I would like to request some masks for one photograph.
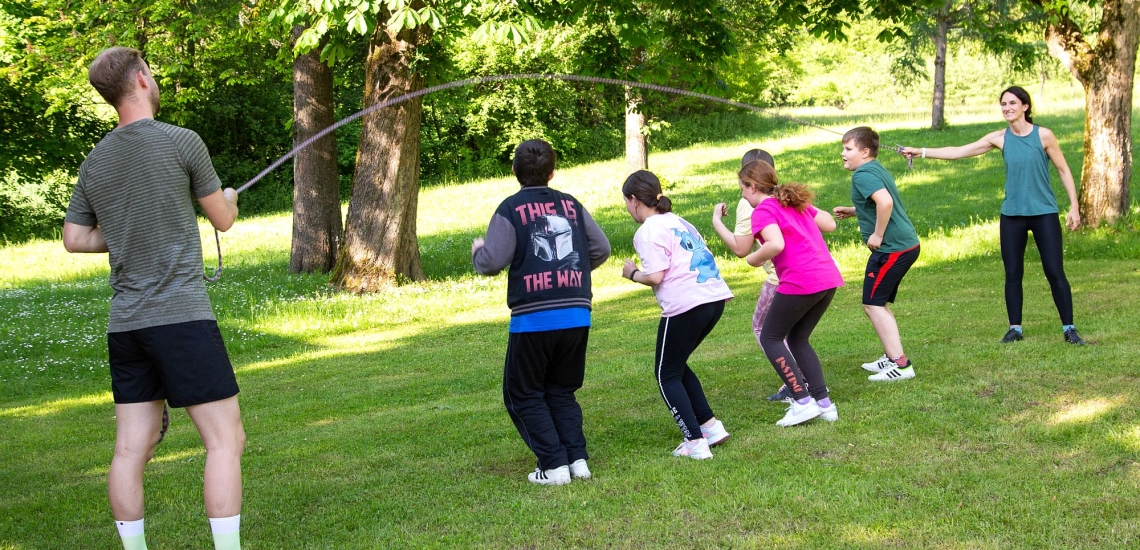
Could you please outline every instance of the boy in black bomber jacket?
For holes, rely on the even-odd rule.
[[[509,266],[507,305],[512,309],[505,363],[503,389],[505,406],[520,435],[538,459],[538,468],[527,476],[530,482],[547,485],[567,484],[572,477],[590,478],[581,409],[574,395],[583,382],[591,309],[591,288],[590,271],[604,263],[611,252],[608,239],[583,206],[573,197],[547,186],[553,176],[556,156],[549,143],[536,139],[521,143],[515,151],[512,169],[521,186],[520,191],[501,202],[489,224],[485,240],[477,237],[472,246],[472,262],[477,273],[491,276]]]

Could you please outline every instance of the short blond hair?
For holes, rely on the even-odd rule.
[[[89,82],[96,89],[106,102],[114,107],[118,107],[131,90],[130,82],[138,71],[146,72],[147,68],[140,51],[132,48],[116,46],[102,51],[95,59],[89,67]]]

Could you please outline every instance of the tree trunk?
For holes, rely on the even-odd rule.
[[[950,25],[950,19],[949,10],[951,6],[949,0],[936,15],[936,32],[933,38],[935,47],[932,111],[931,130],[941,130],[944,125],[945,83],[947,48],[948,33]]]
[[[390,284],[406,280],[424,280],[416,233],[422,100],[418,98],[363,116],[363,125],[346,224],[345,240],[331,278],[333,284],[355,292],[377,291]],[[420,25],[394,35],[386,29],[387,11],[383,9],[378,17],[375,31],[371,37],[365,70],[364,107],[370,106],[423,88],[423,76],[412,69],[416,48],[430,40],[430,26]]]
[[[645,124],[645,115],[640,111],[641,97],[637,91],[627,86],[625,90],[626,107],[625,112],[625,144],[626,170],[627,174],[640,170],[648,169],[647,156],[647,137],[644,130]]]
[[[327,272],[334,267],[343,236],[339,194],[336,141],[334,132],[329,134],[298,152],[294,159],[294,197],[293,228],[289,271],[294,272]],[[320,52],[327,38],[318,47],[295,59],[293,67],[294,97],[294,145],[301,143],[334,123],[333,84],[333,70],[320,61]],[[298,26],[293,29],[293,41],[299,37],[304,27]]]
[[[1083,221],[1092,227],[1113,222],[1128,212],[1130,200],[1130,181],[1132,169],[1131,110],[1137,47],[1140,42],[1140,0],[1107,0],[1104,5],[1095,44],[1090,44],[1075,23],[1065,14],[1048,13],[1057,18],[1046,27],[1045,37],[1050,53],[1061,61],[1082,84],[1086,93],[1085,151],[1079,196],[1079,207]],[[1033,0],[1040,6],[1042,0]]]

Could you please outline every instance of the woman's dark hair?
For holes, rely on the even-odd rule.
[[[999,102],[1006,93],[1009,93],[1017,97],[1019,101],[1028,106],[1024,114],[1026,121],[1033,124],[1032,115],[1032,102],[1029,93],[1024,89],[1018,86],[1011,86],[1000,93],[999,96]]]
[[[789,184],[779,185],[774,168],[764,161],[754,160],[743,167],[738,174],[739,181],[747,187],[752,188],[762,193],[776,198],[783,206],[793,208],[802,213],[815,195],[806,186],[799,184]]]
[[[540,139],[534,139],[523,142],[516,148],[512,165],[513,172],[522,187],[547,186],[554,170],[557,156],[549,143]]]
[[[672,208],[671,200],[663,194],[659,179],[652,173],[646,170],[639,170],[628,176],[622,187],[623,196],[635,198],[644,204],[654,208],[657,213],[666,213],[671,212]]]

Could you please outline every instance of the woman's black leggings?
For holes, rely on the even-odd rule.
[[[761,345],[767,357],[796,400],[810,395],[819,401],[829,396],[819,358],[809,342],[810,335],[826,311],[836,292],[836,288],[807,295],[788,295],[777,292],[773,299],[761,333]]]
[[[1024,261],[1029,232],[1032,232],[1040,256],[1043,269],[1050,286],[1053,299],[1063,325],[1073,325],[1073,310],[1071,289],[1063,270],[1062,231],[1057,214],[1046,214],[1035,216],[1000,216],[1000,244],[1005,273],[1005,298],[1008,318],[1011,325],[1021,325],[1022,321]]]

